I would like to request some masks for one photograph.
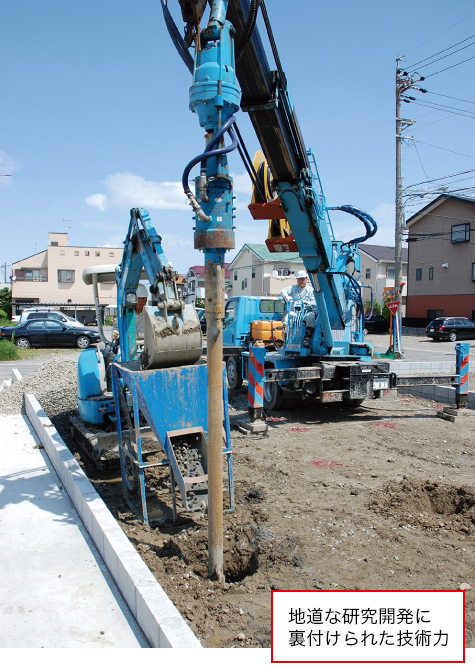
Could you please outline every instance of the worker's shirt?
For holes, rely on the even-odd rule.
[[[298,284],[292,285],[281,290],[281,295],[286,301],[291,300],[295,300],[299,299],[303,301],[307,305],[315,306],[316,304],[314,292],[313,287],[308,282],[303,289],[299,288]]]

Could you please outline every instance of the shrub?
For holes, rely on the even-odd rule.
[[[110,316],[106,316],[104,320],[104,325],[107,326],[112,326],[114,321],[113,317]]]
[[[0,343],[0,361],[5,361],[18,360],[20,357],[20,353],[18,349],[14,343],[9,340],[2,340]]]

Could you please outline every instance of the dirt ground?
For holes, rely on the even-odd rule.
[[[207,579],[207,522],[204,513],[186,516],[178,503],[179,520],[154,527],[143,525],[123,502],[117,469],[100,472],[77,454],[90,477],[133,544],[205,647],[270,647],[270,592],[274,589],[430,589],[466,589],[466,646],[475,647],[474,571],[475,493],[474,411],[463,410],[452,423],[436,417],[437,404],[417,398],[401,396],[366,402],[352,413],[337,407],[301,406],[291,411],[269,414],[267,437],[249,437],[233,428],[232,440],[236,511],[225,515],[225,585]],[[246,415],[246,388],[230,395],[230,420]],[[154,479],[155,489],[171,507],[168,480]]]

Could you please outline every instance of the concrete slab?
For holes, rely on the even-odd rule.
[[[97,550],[89,537],[50,462],[44,453],[26,418],[18,415],[2,417],[2,432],[0,444],[0,539],[2,546],[0,561],[0,576],[2,591],[0,602],[0,648],[133,648],[150,647],[119,592]]]

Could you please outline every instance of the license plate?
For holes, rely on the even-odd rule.
[[[385,378],[381,379],[377,379],[373,380],[373,389],[376,390],[385,389],[389,389],[389,378]]]
[[[432,327],[430,330],[429,328],[429,332],[434,332],[434,330]]]

